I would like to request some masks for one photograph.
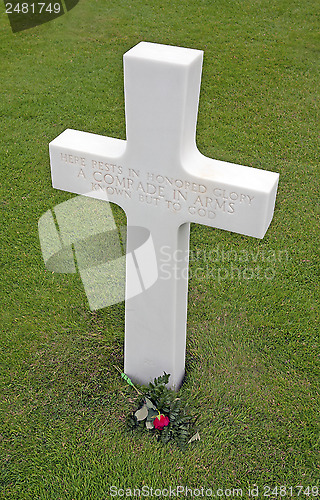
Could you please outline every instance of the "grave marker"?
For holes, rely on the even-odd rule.
[[[207,158],[198,151],[195,141],[203,52],[198,50],[141,42],[124,55],[125,100],[127,141],[68,129],[50,143],[50,153],[53,188],[107,200],[117,204],[126,212],[128,225],[125,327],[125,355],[124,372],[135,381],[145,384],[165,371],[171,374],[170,382],[172,387],[178,388],[184,375],[186,334],[188,276],[189,226],[194,222],[262,239],[272,219],[279,175],[275,173]],[[139,251],[141,235],[139,228],[149,231],[157,260],[146,261],[144,252]],[[141,293],[134,295],[130,289],[132,268],[140,275]]]

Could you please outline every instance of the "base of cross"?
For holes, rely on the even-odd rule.
[[[186,223],[176,227],[175,221],[169,219],[164,227],[161,216],[155,217],[153,230],[149,225],[150,236],[141,246],[141,233],[138,229],[138,225],[130,226],[127,235],[125,329],[124,364],[124,372],[135,382],[145,385],[165,372],[170,374],[169,387],[177,389],[182,385],[185,369],[188,281],[190,224]],[[129,231],[132,226],[134,231]]]

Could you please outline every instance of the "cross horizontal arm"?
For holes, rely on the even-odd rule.
[[[161,170],[156,171],[152,168],[131,168],[131,163],[126,150],[126,141],[68,129],[50,143],[50,152],[52,172],[52,181],[55,188],[100,199],[106,199],[119,205],[127,212],[134,206],[134,212],[143,219],[157,218],[160,214],[165,217],[172,216],[178,226],[185,222],[194,222],[259,238],[263,237],[272,219],[279,174],[258,169],[211,159],[204,156],[197,151],[177,166],[175,175],[164,175]]]

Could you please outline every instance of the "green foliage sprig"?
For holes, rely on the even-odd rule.
[[[132,431],[142,432],[146,431],[155,435],[158,441],[166,445],[170,440],[174,441],[180,450],[185,451],[190,443],[200,439],[199,433],[195,431],[195,423],[196,419],[190,416],[186,405],[177,395],[173,390],[167,388],[170,375],[164,372],[165,374],[157,378],[146,387],[140,387],[140,390],[135,387],[127,376],[123,377],[129,385],[134,387],[136,391],[140,396],[137,410],[129,414],[126,420],[128,428]]]

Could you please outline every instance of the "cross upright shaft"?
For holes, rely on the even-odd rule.
[[[142,42],[124,55],[125,96],[127,137],[126,141],[70,130],[64,132],[50,144],[50,150],[53,186],[60,189],[108,200],[118,204],[125,210],[128,222],[125,339],[125,372],[137,382],[146,383],[165,371],[171,374],[170,385],[178,389],[184,375],[187,309],[189,228],[191,221],[260,238],[264,235],[272,219],[279,174],[205,158],[196,148],[195,138],[202,63],[202,51]],[[150,259],[138,249],[141,227],[150,232],[155,258]],[[140,294],[132,294],[131,277],[133,260],[141,279],[142,289]],[[183,255],[187,258],[176,260],[176,255]]]
[[[184,375],[187,312],[189,236],[190,226],[188,221],[181,218],[179,210],[172,209],[168,215],[167,202],[161,196],[172,180],[184,178],[183,159],[196,150],[195,137],[203,51],[141,43],[124,55],[125,95],[128,161],[135,169],[140,171],[142,166],[147,166],[148,175],[147,179],[153,185],[165,188],[160,191],[160,200],[155,199],[152,212],[142,203],[137,207],[139,211],[127,212],[128,226],[143,226],[150,230],[156,255],[158,271],[158,279],[152,287],[126,301],[125,373],[142,382],[166,372],[171,374],[170,384],[178,388]],[[166,277],[161,270],[162,254],[168,248],[171,255],[177,255],[177,251],[183,253],[184,259],[178,262],[173,258],[165,263]],[[133,238],[127,241],[127,253],[133,251],[136,244]],[[179,279],[176,279],[177,269],[173,275],[175,266],[179,268]]]

